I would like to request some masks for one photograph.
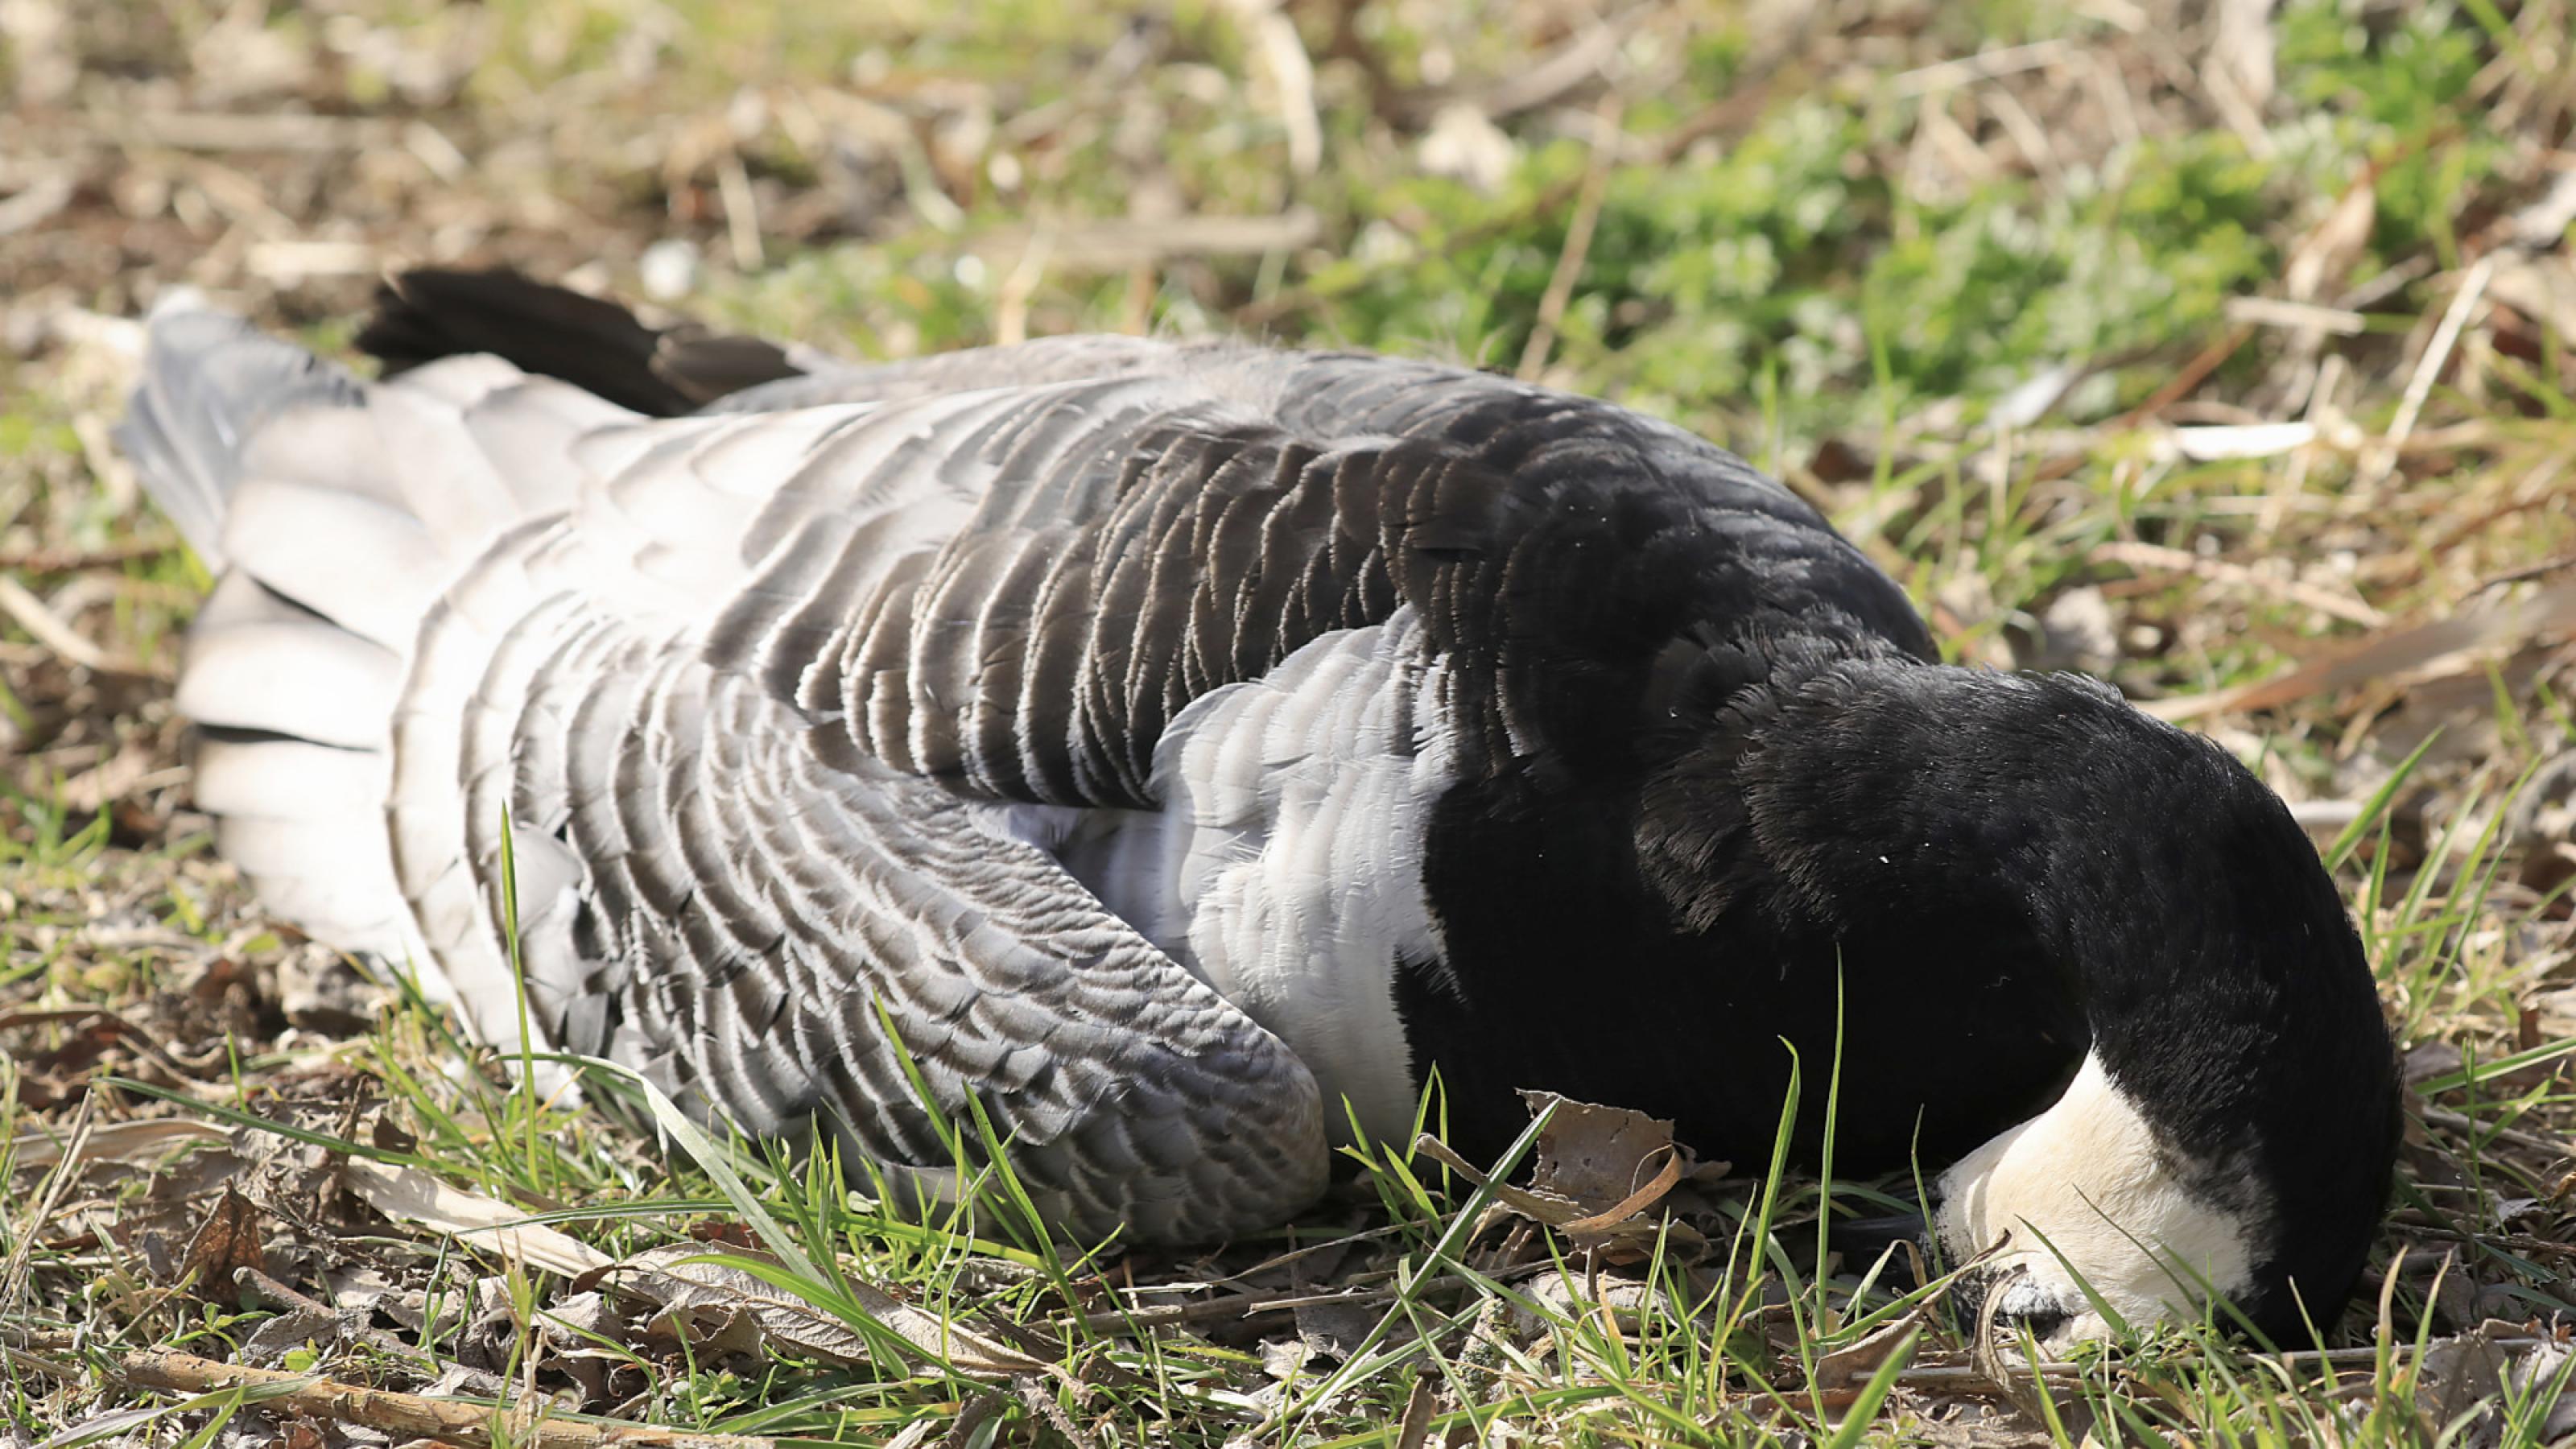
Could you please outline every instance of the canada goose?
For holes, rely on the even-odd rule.
[[[1700,438],[1612,405],[1447,366],[1236,345],[1078,336],[872,366],[642,325],[618,308],[504,274],[415,273],[393,285],[366,339],[400,374],[372,384],[213,311],[164,306],[123,436],[152,493],[220,577],[191,637],[177,704],[201,726],[195,792],[269,908],[338,946],[436,966],[482,1033],[513,1042],[519,1023],[500,925],[505,810],[532,1018],[556,1047],[616,1059],[760,1134],[823,1122],[893,1179],[936,1193],[951,1162],[880,1027],[882,1009],[946,1108],[979,1097],[1044,1209],[1078,1232],[1207,1241],[1285,1221],[1325,1187],[1331,1143],[1404,1133],[1435,1064],[1458,1145],[1490,1153],[1513,1135],[1524,1085],[1655,1111],[1709,1155],[1759,1156],[1772,1138],[1794,1049],[1813,1075],[1840,1057],[1839,1164],[1863,1172],[1941,1161],[1932,1225],[1952,1262],[2004,1241],[1977,1280],[2000,1312],[2056,1344],[2108,1332],[2093,1295],[2132,1323],[2194,1313],[2215,1288],[2276,1336],[2333,1314],[2364,1263],[2398,1136],[2394,1057],[2360,945],[2310,843],[2275,796],[2215,746],[2141,715],[2096,681],[1943,666],[1903,591],[1790,491]],[[1825,1092],[1806,1091],[1798,1145],[1818,1146]]]

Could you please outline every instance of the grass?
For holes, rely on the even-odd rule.
[[[348,0],[262,7],[33,0],[0,51],[28,169],[0,185],[68,180],[62,204],[10,243],[0,371],[0,563],[41,609],[0,618],[0,1419],[29,1440],[356,1442],[269,1388],[144,1388],[137,1357],[164,1352],[692,1433],[867,1442],[1282,1443],[2540,1443],[2576,1427],[2560,1325],[2576,1320],[2568,1068],[2576,1027],[2559,757],[2571,746],[2564,629],[2499,629],[2468,652],[2409,650],[2417,623],[2538,609],[2575,549],[2576,366],[2527,276],[2567,273],[2566,236],[2518,232],[2570,170],[2567,5],[2284,0],[2252,52],[2166,5],[1914,7],[1634,4],[1582,23],[1537,6],[1368,0],[1291,7],[1322,165],[1295,166],[1303,86],[1249,11],[1187,0],[1137,13],[1071,7]],[[2092,670],[2218,737],[2318,820],[2408,1055],[2410,1121],[2391,1221],[2358,1300],[2303,1342],[2263,1346],[2188,1324],[2055,1364],[1978,1352],[1880,1269],[1831,1252],[1831,1207],[1879,1209],[1911,1190],[1742,1163],[1655,1234],[1598,1252],[1492,1207],[1494,1191],[1411,1143],[1380,1143],[1303,1230],[1193,1258],[1046,1237],[982,1122],[954,1122],[966,1206],[924,1224],[884,1212],[831,1162],[716,1141],[667,1159],[648,1092],[593,1075],[586,1106],[543,1094],[396,980],[375,986],[256,915],[192,809],[167,682],[202,574],[102,446],[123,383],[109,318],[184,279],[333,348],[382,260],[498,257],[639,293],[649,244],[690,248],[685,308],[715,321],[891,356],[1081,329],[1219,331],[1468,359],[1615,398],[1722,440],[1790,480],[1915,593],[1954,659]],[[715,1280],[677,1308],[606,1297],[440,1220],[371,1206],[344,1161],[419,1174],[607,1257]],[[2242,712],[2225,694],[2361,647],[2380,665]],[[227,1179],[252,1206],[246,1258],[208,1236]],[[1245,218],[1245,241],[1172,247],[1170,218]],[[2306,440],[2247,452],[2229,426],[2298,421]],[[282,1289],[361,1310],[354,1327],[298,1314]],[[222,1140],[115,1135],[181,1119],[220,1127]],[[491,1430],[509,1443],[558,1442],[527,1412]],[[270,128],[230,140],[194,118],[213,111]]]

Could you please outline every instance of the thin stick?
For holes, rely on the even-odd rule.
[[[729,149],[718,159],[717,168],[720,201],[725,215],[729,247],[735,268],[747,272],[759,269],[765,260],[756,198],[739,151]]]
[[[2113,426],[2116,431],[2135,428],[2192,392],[2253,336],[2255,328],[2240,323],[2225,337],[2206,348],[2147,399],[2121,417]]]
[[[2437,659],[2467,650],[2493,647],[2576,626],[2576,584],[2560,584],[2492,611],[2460,615],[2382,634],[2263,680],[2208,693],[2140,702],[2141,711],[2174,723],[2224,711],[2265,709],[2423,667]]]
[[[1393,1301],[1397,1295],[1392,1289],[1356,1294],[1346,1292],[1232,1296],[1201,1302],[1085,1315],[1078,1321],[1085,1330],[1110,1333],[1131,1326],[1145,1328],[1290,1310],[1300,1307],[1340,1304],[1357,1307],[1377,1307]]]
[[[2329,616],[2375,629],[2388,623],[2384,614],[2364,602],[2292,579],[2277,578],[2244,566],[2174,548],[2121,541],[2099,544],[2090,552],[2093,560],[2119,564],[2139,571],[2186,574],[2212,582],[2233,585],[2268,593]]]
[[[476,1449],[506,1444],[541,1449],[606,1449],[610,1446],[654,1446],[658,1449],[774,1449],[774,1439],[695,1432],[648,1425],[553,1418],[526,1407],[501,1408],[394,1392],[302,1374],[222,1363],[173,1350],[121,1353],[109,1361],[108,1373],[129,1387],[195,1394],[232,1389],[262,1390],[271,1407],[385,1431],[401,1438],[425,1438]]]
[[[1555,340],[1557,328],[1571,297],[1592,243],[1619,146],[1621,105],[1614,97],[1602,104],[1590,162],[1567,235],[1537,310],[1535,322],[1515,374],[1522,381],[1535,381],[1543,370]]]
[[[180,547],[178,541],[163,532],[151,536],[114,541],[95,548],[39,547],[21,550],[0,550],[0,571],[19,573],[55,573],[107,567],[133,560],[155,557]]]
[[[2508,1126],[2493,1126],[2479,1123],[2465,1114],[2442,1108],[2427,1106],[2419,1109],[2419,1114],[2427,1124],[2452,1130],[2486,1134],[2492,1139],[2561,1157],[2571,1155],[2571,1144],[2564,1140],[2556,1140]]]
[[[2398,1222],[2390,1224],[2392,1230],[2411,1235],[2506,1250],[2530,1256],[2576,1257],[2576,1245],[2556,1243],[2544,1239],[2512,1234],[2483,1234],[2424,1223]]]
[[[1051,233],[1044,226],[1033,231],[1018,260],[1000,288],[996,299],[995,343],[1001,346],[1014,346],[1026,340],[1026,325],[1030,300],[1045,275],[1053,244]]]
[[[2480,259],[2470,270],[2452,300],[2407,385],[2399,407],[2380,448],[2366,457],[2359,483],[2366,488],[2376,486],[2394,469],[2397,457],[2411,435],[2435,381],[2447,363],[2470,316],[2484,292],[2497,264],[2493,254]]]
[[[0,1266],[0,1323],[7,1323],[21,1307],[20,1299],[26,1293],[30,1257],[33,1252],[39,1226],[50,1220],[65,1188],[80,1171],[82,1159],[92,1133],[98,1093],[84,1093],[67,1132],[68,1142],[17,1233],[14,1246]]]
[[[1211,1287],[1237,1282],[1328,1250],[1392,1236],[1399,1230],[1395,1225],[1368,1229],[1283,1252],[1239,1272],[1208,1280],[1204,1286]],[[1168,1285],[1151,1285],[1133,1291],[1162,1293],[1188,1290]]]
[[[0,611],[19,623],[36,642],[47,647],[68,663],[95,671],[139,675],[151,673],[148,666],[112,657],[55,615],[43,600],[14,579],[0,574]]]

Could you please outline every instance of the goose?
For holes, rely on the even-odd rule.
[[[386,364],[371,381],[188,298],[155,307],[122,446],[216,580],[188,639],[175,705],[196,727],[194,795],[266,910],[335,947],[416,965],[488,1040],[610,1059],[747,1133],[828,1140],[929,1202],[954,1189],[954,1157],[908,1073],[946,1113],[982,1104],[1042,1212],[1068,1231],[1184,1245],[1273,1229],[1318,1200],[1340,1145],[1408,1137],[1432,1081],[1454,1145],[1492,1154],[1524,1124],[1523,1086],[1652,1111],[1710,1157],[1762,1157],[1802,1071],[1791,1144],[1852,1174],[1935,1167],[1922,1231],[1982,1306],[2051,1347],[2221,1310],[2277,1338],[2330,1322],[2356,1282],[2383,1205],[2400,1123],[2395,1057],[2363,949],[2312,843],[2256,775],[2210,742],[2147,717],[2094,679],[1948,666],[1903,590],[1793,491],[1690,432],[1605,402],[1430,361],[1219,342],[1077,335],[880,364],[642,322],[618,306],[508,273],[417,271],[389,280],[363,344]]]

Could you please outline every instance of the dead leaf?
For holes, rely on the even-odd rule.
[[[2531,1442],[2554,1443],[2576,1432],[2576,1393],[2569,1392],[2567,1361],[2572,1351],[2568,1344],[2541,1343],[2518,1357],[2508,1368],[2505,1376],[2509,1387],[2526,1401],[2541,1394],[2552,1395],[2546,1412],[2525,1415]]]
[[[2485,1402],[2488,1406],[2453,1442],[2464,1445],[2493,1446],[2498,1437],[2493,1404],[2502,1391],[2508,1359],[2506,1351],[2490,1341],[2483,1332],[2472,1332],[2431,1344],[2426,1350],[2416,1370],[2419,1401],[2437,1425],[2448,1425]]]
[[[1550,1093],[1525,1091],[1520,1094],[1535,1114],[1555,1109],[1539,1138],[1531,1185],[1525,1188],[1492,1181],[1433,1136],[1417,1138],[1416,1149],[1493,1194],[1497,1212],[1514,1212],[1568,1234],[1578,1246],[1614,1263],[1631,1261],[1649,1251],[1659,1237],[1670,1247],[1695,1251],[1706,1239],[1688,1223],[1647,1215],[1684,1177],[1704,1177],[1710,1171],[1671,1139],[1672,1123],[1632,1111],[1571,1101]]]
[[[337,1346],[364,1325],[366,1314],[362,1311],[317,1309],[296,1307],[264,1322],[245,1340],[238,1356],[239,1361],[263,1367],[280,1367],[287,1354],[310,1343],[325,1351]]]
[[[686,1232],[693,1241],[753,1250],[759,1244],[748,1225],[724,1219],[708,1219],[691,1224]]]
[[[621,1295],[646,1301],[660,1310],[647,1325],[647,1333],[699,1344],[733,1342],[748,1350],[769,1341],[788,1351],[843,1364],[865,1363],[870,1357],[865,1337],[836,1317],[728,1259],[775,1263],[776,1259],[744,1249],[710,1249],[693,1243],[658,1248],[611,1265],[593,1278]]]
[[[363,1159],[350,1159],[342,1168],[342,1181],[349,1191],[389,1218],[432,1229],[507,1258],[573,1277],[611,1266],[614,1259],[552,1228],[527,1222],[527,1211],[490,1197],[455,1188],[418,1169],[399,1169]]]
[[[1660,1201],[1680,1181],[1683,1157],[1679,1148],[1669,1145],[1660,1150],[1664,1165],[1649,1181],[1616,1204],[1596,1214],[1560,1224],[1563,1231],[1577,1236],[1611,1231],[1636,1218]]]
[[[392,1152],[408,1152],[417,1146],[418,1139],[387,1115],[381,1113],[375,1116],[369,1127],[369,1140],[374,1147]]]
[[[1556,1110],[1538,1139],[1532,1189],[1563,1198],[1591,1216],[1621,1203],[1655,1175],[1648,1159],[1675,1152],[1672,1122],[1627,1109],[1577,1102],[1549,1093],[1525,1091],[1520,1094],[1535,1116],[1553,1104]]]
[[[199,1224],[179,1263],[180,1277],[192,1282],[195,1293],[209,1299],[221,1299],[234,1294],[234,1273],[242,1268],[265,1272],[264,1219],[255,1205],[228,1186]]]
[[[474,1395],[477,1371],[461,1365],[450,1365],[435,1379],[420,1389],[420,1396],[433,1399],[468,1397]]]
[[[2406,1082],[2412,1085],[2457,1071],[2465,1060],[2459,1047],[2449,1042],[2429,1041],[2414,1047],[2405,1054],[2402,1073]]]
[[[1922,1315],[1907,1312],[1895,1321],[1872,1332],[1844,1347],[1827,1353],[1818,1359],[1812,1381],[1815,1387],[1823,1389],[1841,1388],[1866,1379],[1920,1330]]]
[[[656,1249],[612,1265],[576,1284],[600,1283],[669,1311],[748,1313],[761,1334],[789,1350],[836,1362],[857,1364],[870,1358],[867,1338],[843,1320],[748,1271],[740,1262],[777,1263],[770,1255],[742,1249],[709,1249],[691,1243]],[[867,1316],[923,1356],[963,1373],[1003,1376],[1057,1373],[1056,1367],[1004,1345],[991,1336],[926,1311],[862,1282],[850,1281],[848,1287]]]
[[[150,1164],[181,1145],[226,1141],[225,1130],[197,1119],[163,1118],[111,1123],[92,1128],[82,1153],[86,1160],[109,1160],[138,1164]],[[65,1142],[56,1135],[39,1132],[13,1137],[8,1150],[11,1163],[18,1168],[49,1167],[62,1160]]]
[[[840,1362],[858,1362],[866,1357],[866,1340],[841,1321],[737,1267],[707,1260],[714,1256],[775,1262],[748,1249],[710,1250],[695,1244],[669,1246],[620,1262],[552,1228],[526,1222],[526,1211],[492,1198],[449,1186],[424,1172],[353,1159],[343,1166],[343,1180],[351,1192],[392,1219],[419,1225],[572,1279],[575,1293],[612,1279],[617,1290],[659,1307],[750,1312],[761,1332],[790,1350]],[[922,1355],[963,1373],[1005,1376],[1061,1371],[957,1323],[923,1311],[863,1282],[847,1283],[863,1312]]]
[[[603,1294],[591,1291],[567,1294],[544,1310],[541,1328],[550,1345],[560,1351],[571,1352],[587,1346],[594,1347],[599,1339],[614,1339],[622,1320]]]
[[[1293,1311],[1299,1341],[1315,1354],[1346,1362],[1354,1357],[1388,1311],[1383,1303],[1372,1301],[1329,1300],[1299,1303]],[[1398,1320],[1380,1346],[1391,1349],[1413,1340],[1416,1335],[1409,1320]]]
[[[586,1292],[567,1295],[540,1312],[539,1329],[552,1353],[552,1362],[579,1386],[586,1408],[606,1407],[620,1397],[615,1383],[630,1361],[624,1345],[625,1320],[602,1293]]]
[[[445,1338],[458,1362],[465,1367],[496,1371],[508,1367],[527,1326],[520,1317],[511,1279],[501,1274],[474,1278],[467,1294],[442,1297],[440,1319],[443,1325],[453,1312],[455,1325]]]
[[[677,1304],[658,1313],[645,1324],[644,1334],[649,1342],[687,1346],[693,1357],[713,1360],[727,1357],[754,1358],[773,1340],[763,1327],[759,1313],[717,1305]]]
[[[122,1431],[138,1430],[163,1417],[168,1411],[160,1406],[115,1410],[95,1415],[71,1424],[44,1440],[35,1442],[34,1449],[65,1449],[70,1446],[101,1442]]]
[[[1261,1344],[1260,1355],[1263,1371],[1272,1379],[1284,1382],[1291,1380],[1312,1380],[1320,1375],[1308,1367],[1310,1360],[1318,1356],[1318,1351],[1300,1339],[1269,1339]]]
[[[1532,1301],[1573,1322],[1590,1318],[1624,1335],[1636,1332],[1654,1301],[1652,1286],[1626,1277],[1603,1276],[1588,1282],[1566,1273],[1550,1273],[1524,1290]],[[1526,1337],[1537,1332],[1546,1320],[1514,1309],[1508,1314],[1517,1332]]]
[[[278,960],[276,974],[279,1009],[291,1026],[338,1038],[364,1034],[379,1011],[393,1000],[391,992],[364,977],[344,954],[309,943]]]

